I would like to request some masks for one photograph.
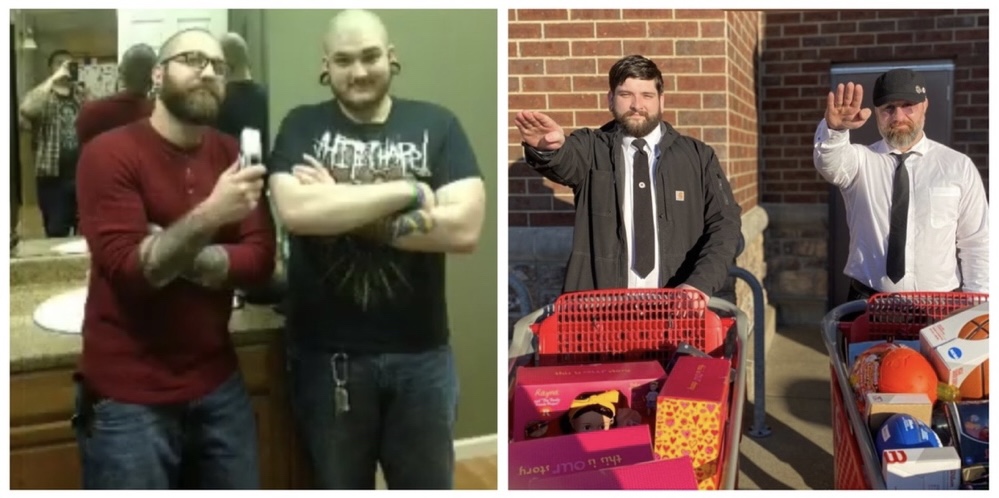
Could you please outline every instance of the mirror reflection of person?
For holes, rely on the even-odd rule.
[[[828,95],[824,119],[819,124],[815,135],[814,164],[821,176],[840,189],[844,198],[850,235],[850,250],[844,272],[851,279],[850,300],[865,299],[877,292],[934,291],[944,292],[956,290],[987,293],[989,289],[989,253],[988,203],[980,174],[969,157],[927,137],[924,130],[929,104],[924,76],[909,69],[894,69],[883,74],[876,80],[873,93],[874,113],[882,140],[868,146],[850,143],[850,131],[862,127],[872,115],[872,109],[863,107],[864,87],[852,82],[837,85]]]
[[[527,164],[552,181],[572,188],[575,196],[575,222],[572,251],[568,261],[563,292],[615,288],[676,288],[697,292],[708,298],[722,287],[740,241],[741,212],[713,149],[701,141],[682,135],[661,118],[664,99],[662,74],[653,61],[635,54],[618,60],[609,71],[608,107],[614,119],[599,129],[580,128],[568,136],[550,116],[534,111],[520,111],[513,120],[522,137]]]
[[[89,92],[78,78],[78,64],[68,50],[55,50],[48,59],[49,76],[25,95],[20,106],[19,113],[28,123],[31,131],[38,204],[41,211],[46,237],[66,237],[76,233],[77,217],[77,205],[75,191],[75,178],[79,147],[75,126],[75,121],[84,102],[90,98]]]
[[[261,200],[266,168],[262,165],[239,166],[237,141],[211,128],[224,95],[224,77],[228,70],[216,38],[204,30],[190,29],[173,35],[162,45],[153,75],[156,99],[152,116],[93,137],[83,150],[79,167],[79,193],[82,231],[92,256],[82,332],[83,345],[77,378],[77,404],[73,422],[82,459],[84,489],[252,489],[260,486],[256,420],[229,331],[234,288],[266,283],[274,270],[275,240],[267,204]]]
[[[389,489],[452,489],[454,462],[453,437],[458,399],[458,382],[454,356],[450,344],[445,289],[445,253],[471,253],[478,243],[485,212],[485,188],[471,144],[455,114],[440,105],[393,96],[390,89],[401,68],[384,23],[374,13],[349,9],[333,17],[323,41],[323,72],[335,98],[292,109],[282,121],[271,155],[270,193],[278,219],[291,235],[288,268],[288,352],[296,425],[307,448],[317,487],[333,489],[375,489],[376,464],[380,463]]]
[[[216,126],[221,131],[239,139],[243,128],[252,128],[260,132],[263,157],[268,157],[270,149],[269,145],[270,139],[268,92],[266,87],[253,79],[249,61],[249,51],[246,41],[238,33],[226,33],[220,39],[223,53],[230,68],[231,73],[226,82],[226,97],[222,104]]]
[[[150,116],[153,109],[153,103],[149,95],[152,88],[152,72],[157,60],[155,49],[146,44],[136,44],[125,51],[118,66],[118,75],[122,90],[112,95],[84,103],[75,123],[77,135],[81,148],[99,134]]]

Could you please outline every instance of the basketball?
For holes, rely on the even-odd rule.
[[[961,395],[963,399],[987,399],[989,392],[989,363],[987,358],[980,366],[971,371],[960,387]],[[968,321],[962,328],[959,333],[959,338],[969,340],[987,340],[989,336],[989,317],[987,313]]]
[[[878,386],[878,392],[885,393],[926,393],[931,403],[935,403],[937,399],[937,386],[939,382],[939,378],[929,361],[916,350],[906,347],[902,347],[886,352],[881,362]]]

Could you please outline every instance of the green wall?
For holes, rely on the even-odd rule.
[[[393,81],[393,93],[401,97],[420,99],[444,105],[457,115],[470,138],[486,183],[488,196],[486,218],[479,249],[471,255],[449,257],[447,291],[452,330],[452,341],[458,362],[461,391],[457,438],[497,433],[497,215],[496,211],[497,157],[497,15],[495,10],[393,10],[378,12],[387,26],[391,43],[395,44],[404,72]],[[322,54],[321,41],[328,21],[337,10],[271,10],[262,10],[262,29],[246,31],[248,44],[265,46],[260,68],[256,71],[269,86],[272,140],[282,119],[293,106],[330,98],[330,89],[318,85]]]

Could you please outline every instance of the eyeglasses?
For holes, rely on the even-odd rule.
[[[179,53],[164,59],[163,64],[173,61],[179,62],[191,68],[202,72],[210,63],[215,74],[221,77],[225,77],[229,74],[230,68],[226,61],[220,58],[212,58],[201,52],[195,51],[188,51]]]

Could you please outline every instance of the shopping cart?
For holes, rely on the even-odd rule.
[[[822,333],[830,358],[833,443],[834,451],[834,482],[836,490],[857,489],[886,489],[882,474],[880,458],[876,455],[870,431],[859,410],[849,380],[850,366],[846,364],[846,350],[850,343],[885,340],[916,340],[922,328],[941,319],[958,310],[979,304],[988,300],[988,294],[966,293],[913,292],[877,294],[868,299],[848,302],[833,309],[822,320]]]
[[[731,303],[715,298],[707,302],[698,294],[672,289],[616,289],[563,294],[552,304],[523,317],[515,326],[509,354],[509,405],[512,410],[512,395],[517,367],[529,365],[556,365],[655,360],[665,363],[681,341],[717,356],[731,357],[734,372],[726,431],[722,440],[722,469],[721,489],[735,489],[738,475],[739,444],[741,438],[743,411],[746,394],[746,357],[744,353],[750,329],[747,316]]]

